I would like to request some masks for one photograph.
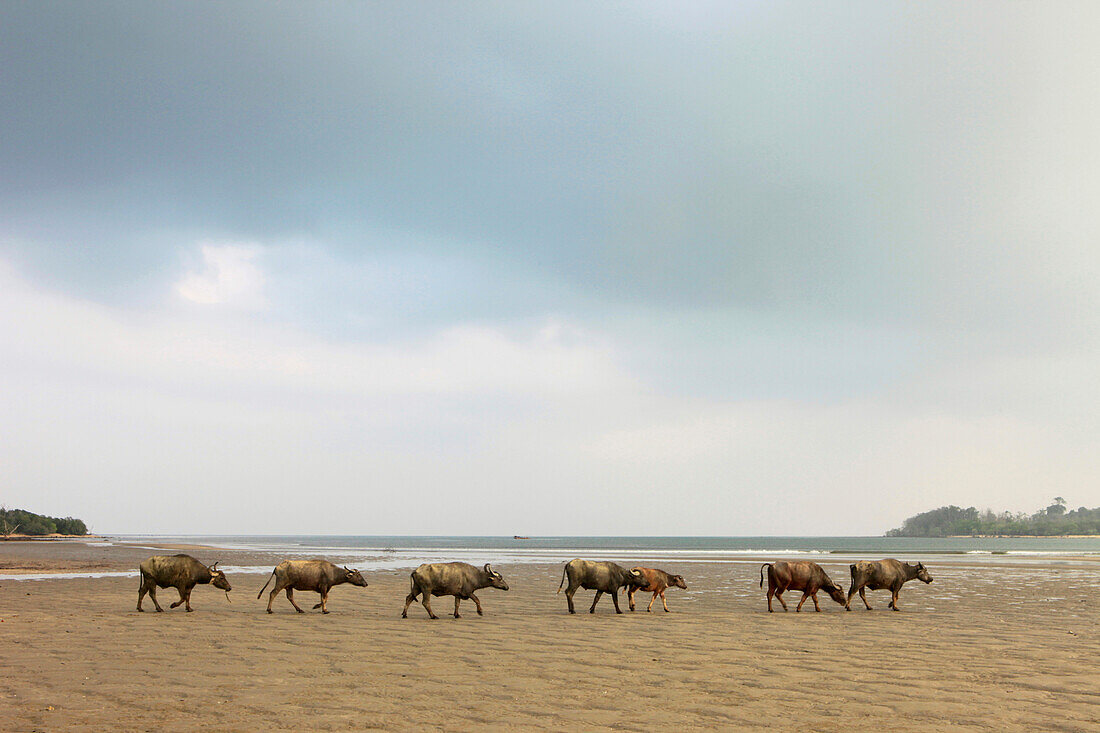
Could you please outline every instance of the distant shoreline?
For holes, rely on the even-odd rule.
[[[968,534],[964,535],[952,535],[946,536],[946,538],[959,539],[969,539],[973,538],[990,539],[996,538],[1015,539],[1025,539],[1029,538],[1040,539],[1089,539],[1100,538],[1100,535],[1094,534],[1066,534],[1048,535],[1026,534]],[[912,539],[938,539],[938,538],[930,536],[913,536]]]
[[[76,539],[103,539],[102,536],[93,534],[75,535],[55,534],[44,535],[28,535],[16,534],[0,536],[0,541],[50,541]]]

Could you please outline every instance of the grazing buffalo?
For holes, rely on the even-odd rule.
[[[437,619],[430,605],[430,597],[450,595],[455,597],[454,618],[460,618],[459,607],[461,599],[470,599],[475,602],[478,615],[483,615],[482,606],[474,592],[483,588],[492,587],[506,591],[510,588],[500,573],[494,571],[487,562],[481,569],[463,562],[421,564],[411,575],[410,593],[406,598],[405,606],[402,613],[402,618],[407,618],[408,608],[420,594],[423,605],[431,619]]]
[[[774,563],[766,563],[761,566],[760,588],[763,586],[763,569],[768,567],[768,580],[769,586],[767,594],[768,610],[772,612],[772,599],[773,595],[778,599],[784,610],[788,610],[781,594],[789,589],[803,591],[803,595],[795,610],[799,612],[806,599],[812,598],[816,611],[820,612],[816,593],[823,588],[834,601],[841,605],[845,605],[845,598],[842,587],[834,583],[820,566],[810,561],[797,561],[793,562],[781,561]]]
[[[895,611],[899,610],[897,604],[899,592],[904,583],[915,578],[927,584],[934,581],[920,561],[915,565],[900,562],[894,559],[885,559],[880,561],[860,561],[850,566],[851,582],[845,605],[846,610],[850,610],[850,601],[857,591],[868,610],[872,610],[865,596],[866,587],[872,590],[887,589],[891,590],[892,596],[889,607]]]
[[[216,568],[218,562],[208,567],[189,555],[179,554],[171,556],[154,556],[149,558],[140,565],[141,583],[137,605],[138,612],[143,612],[142,602],[147,592],[154,603],[157,612],[163,611],[156,598],[156,588],[176,587],[180,599],[170,604],[170,608],[175,608],[184,603],[187,613],[192,611],[189,600],[193,587],[198,584],[212,584],[216,587],[225,591],[228,601],[231,587],[224,573]]]
[[[573,597],[578,587],[597,590],[589,613],[594,613],[596,605],[604,593],[611,594],[616,613],[621,614],[617,597],[620,587],[643,588],[647,582],[645,576],[638,570],[628,570],[612,562],[575,559],[565,565],[562,578],[558,591],[560,593],[567,577],[569,582],[566,592],[569,613],[575,613]]]
[[[628,593],[629,607],[631,611],[635,610],[634,594],[639,591],[654,593],[647,607],[647,612],[651,611],[652,606],[657,597],[661,598],[665,612],[669,611],[664,593],[666,589],[671,587],[688,588],[682,576],[678,575],[672,575],[662,570],[639,567],[634,567],[631,571],[637,571],[642,573],[646,581],[646,585],[642,587],[628,587]]]
[[[259,599],[273,578],[277,581],[269,596],[267,612],[272,613],[272,602],[279,592],[285,589],[288,600],[298,613],[305,613],[294,601],[293,594],[295,590],[317,592],[321,595],[320,602],[312,607],[321,609],[324,614],[328,614],[327,605],[328,592],[334,586],[347,583],[360,587],[367,587],[367,583],[358,570],[339,567],[330,562],[322,560],[311,560],[293,561],[287,560],[276,566],[268,580],[257,596]]]

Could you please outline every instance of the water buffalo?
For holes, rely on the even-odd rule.
[[[212,584],[216,587],[225,591],[228,601],[231,587],[224,573],[216,568],[217,562],[208,567],[189,555],[179,554],[171,556],[152,556],[140,564],[141,583],[137,605],[137,611],[142,612],[142,601],[147,592],[154,603],[157,612],[163,611],[156,598],[156,588],[174,587],[178,589],[180,599],[170,604],[170,608],[175,608],[184,603],[187,613],[192,611],[189,600],[192,589],[197,584]]]
[[[899,610],[897,604],[899,592],[904,583],[915,578],[927,584],[934,581],[920,561],[915,565],[900,562],[894,559],[885,559],[880,561],[860,561],[850,566],[851,582],[845,605],[846,610],[850,610],[850,602],[857,590],[868,611],[872,610],[865,596],[865,588],[872,590],[891,589],[892,596],[889,607],[895,611]]]
[[[688,588],[682,576],[678,575],[672,575],[662,570],[639,567],[634,567],[631,572],[638,571],[645,575],[646,583],[645,587],[628,587],[628,593],[629,607],[631,611],[635,610],[634,594],[639,591],[654,593],[647,608],[647,612],[651,611],[652,606],[657,597],[661,598],[665,612],[669,611],[664,593],[667,588],[671,587]]]
[[[430,605],[430,597],[450,595],[455,597],[454,619],[460,618],[459,607],[461,599],[470,599],[475,602],[478,615],[483,615],[482,606],[474,592],[483,588],[492,587],[506,591],[510,588],[500,573],[493,571],[490,564],[486,563],[481,569],[463,562],[421,564],[411,575],[410,592],[406,599],[405,606],[402,613],[402,618],[407,618],[408,608],[420,594],[423,605],[431,619],[437,619]]]
[[[288,560],[282,562],[274,568],[273,572],[257,596],[259,599],[273,578],[277,581],[269,596],[267,612],[272,613],[272,601],[285,588],[287,598],[298,613],[305,613],[294,601],[293,594],[294,590],[318,592],[322,598],[313,608],[321,608],[324,614],[328,614],[327,605],[328,592],[334,586],[347,583],[360,587],[367,587],[367,583],[358,570],[353,570],[346,567],[341,568],[326,560],[308,560],[294,561]]]
[[[573,597],[578,587],[597,590],[589,613],[594,613],[596,605],[604,593],[611,594],[616,612],[621,615],[617,595],[621,587],[642,588],[648,583],[645,577],[639,570],[628,570],[613,562],[573,559],[564,566],[562,580],[557,591],[560,593],[567,577],[569,582],[566,592],[569,613],[575,614]]]
[[[773,595],[778,599],[784,610],[788,610],[781,594],[789,589],[803,591],[803,595],[795,610],[799,612],[806,599],[812,598],[816,611],[820,612],[816,593],[823,588],[834,601],[841,605],[845,605],[845,598],[842,587],[834,583],[820,566],[810,561],[764,563],[761,567],[760,587],[763,587],[763,569],[768,567],[768,581],[769,587],[767,593],[768,611],[773,612],[772,599]]]

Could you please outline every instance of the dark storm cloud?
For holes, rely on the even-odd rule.
[[[0,195],[5,238],[27,265],[100,297],[134,280],[160,283],[179,265],[179,249],[203,237],[310,243],[352,263],[387,251],[466,262],[468,293],[502,281],[521,283],[514,308],[587,310],[593,303],[826,310],[846,317],[983,324],[1065,306],[1063,293],[1031,272],[1044,222],[1018,208],[1029,192],[1005,183],[1024,174],[1044,142],[1008,119],[1015,111],[1047,104],[1048,83],[1062,72],[1041,62],[1078,59],[1086,21],[1057,52],[1027,44],[1028,25],[1057,26],[1062,20],[1016,6],[985,14],[979,7],[785,4],[656,5],[248,4],[34,4],[6,4],[0,29],[2,119]],[[442,311],[485,316],[508,311],[509,303],[455,297]],[[1096,183],[1084,170],[1071,166],[1065,189]],[[1067,234],[1077,242],[1096,233],[1092,224]],[[1024,309],[1005,294],[1023,294]]]

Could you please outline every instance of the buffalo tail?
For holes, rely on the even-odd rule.
[[[562,590],[566,576],[567,566],[563,568],[563,573],[561,583],[559,584],[559,588],[557,592],[560,593]]]
[[[765,567],[771,567],[772,563],[764,563],[760,569],[760,589],[763,585],[763,571]]]
[[[259,599],[270,583],[271,579],[275,576],[275,571],[274,569],[271,575],[257,596],[257,599]],[[228,592],[227,597],[228,599]]]

